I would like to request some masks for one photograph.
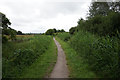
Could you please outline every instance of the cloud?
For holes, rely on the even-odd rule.
[[[78,19],[82,17],[85,18],[87,13],[88,7],[90,4],[90,2],[78,2],[81,0],[77,0],[77,2],[73,1],[74,0],[66,1],[68,0],[64,1],[58,0],[57,1],[51,0],[52,1],[44,0],[8,0],[1,0],[0,3],[0,12],[3,12],[9,18],[12,23],[11,27],[17,30],[21,30],[21,31],[26,33],[31,32],[36,32],[41,33],[39,32],[44,32],[48,29],[51,28],[62,29],[62,28],[66,30],[67,32],[70,28],[71,27],[76,26],[77,24]]]

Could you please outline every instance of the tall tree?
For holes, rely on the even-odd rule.
[[[11,25],[11,23],[7,17],[6,16],[6,15],[0,12],[0,14],[1,18],[0,16],[1,24],[2,28],[5,29],[3,28],[8,28],[8,25]]]
[[[107,16],[109,12],[110,11],[109,6],[107,2],[92,2],[90,7],[89,8],[89,18],[91,18],[97,15],[100,15]]]
[[[15,40],[16,38],[16,30],[13,29],[8,26],[12,24],[11,23],[7,17],[6,16],[6,15],[0,12],[0,18],[1,22],[0,25],[1,27],[0,28],[2,28],[2,42],[6,42],[7,41],[7,37],[3,35],[9,35],[11,39],[11,40]]]
[[[78,27],[73,27],[69,29],[69,33],[72,34],[74,34],[76,32],[77,28]]]
[[[54,27],[54,30],[53,28],[55,34],[57,31]]]
[[[48,29],[45,34],[48,35],[53,35],[54,31],[54,29]]]
[[[114,2],[110,2],[108,3],[111,10],[112,11],[116,12],[120,12],[120,1],[115,0]]]
[[[20,30],[19,32],[18,30],[17,35],[22,35],[23,34]]]

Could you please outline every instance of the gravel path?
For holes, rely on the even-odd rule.
[[[69,74],[69,71],[66,64],[67,63],[65,55],[63,49],[62,50],[61,46],[58,41],[55,40],[55,38],[53,38],[54,41],[57,46],[58,52],[57,61],[53,70],[50,76],[50,78],[68,78]]]

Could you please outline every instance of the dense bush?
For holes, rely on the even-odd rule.
[[[57,34],[57,38],[58,37],[62,40],[64,41],[68,41],[70,38],[70,34],[65,32],[63,33],[61,33]]]
[[[97,15],[94,17],[87,20],[83,20],[83,18],[81,21],[81,18],[78,22],[78,27],[77,25],[78,30],[82,30],[81,29],[85,31],[88,31],[94,34],[96,34],[100,36],[106,36],[107,35],[114,36],[118,33],[116,32],[120,32],[120,26],[119,28],[120,24],[119,22],[120,20],[120,13],[114,12],[110,12],[108,15],[108,16]]]
[[[54,29],[48,29],[45,34],[48,35],[53,35],[54,31],[55,33]]]
[[[118,45],[119,47],[118,43],[118,39],[114,37],[110,38],[111,37],[103,37],[99,39],[91,44],[90,49],[91,47],[89,54],[90,54],[88,60],[89,58],[89,63],[94,71],[96,71],[98,74],[103,76],[104,77],[112,77],[110,78],[116,77],[120,77],[119,72],[120,72],[119,63],[119,50]]]
[[[69,33],[72,34],[76,34],[74,33],[78,30],[76,28],[78,27],[72,27],[71,29],[70,27]]]
[[[7,44],[3,44],[2,51],[3,49],[3,56],[2,60],[3,58],[2,64],[3,62],[3,78],[13,77],[17,77],[20,76],[24,69],[31,65],[34,61],[46,51],[50,45],[51,41],[52,41],[52,37],[48,36],[36,36],[32,37],[29,41],[27,41],[20,43],[15,42],[11,43],[13,42],[8,42]]]
[[[80,53],[80,56],[87,58],[89,54],[89,50],[90,46],[88,46],[92,44],[90,43],[93,43],[96,39],[93,35],[87,32],[81,31],[80,30],[77,34],[70,39],[70,44],[78,53],[79,55]]]
[[[24,49],[22,50],[20,49],[16,51],[15,52],[13,57],[16,59],[13,59],[14,64],[19,66],[22,65],[27,66],[25,65],[30,65],[35,59],[36,58],[37,58],[36,54],[34,54],[34,51],[30,49]]]
[[[65,32],[64,29],[58,30],[57,31],[54,27],[54,29],[49,29],[44,33],[47,35],[54,35],[54,37],[56,33],[60,33]]]
[[[3,36],[2,37],[2,43],[6,43],[8,41],[7,37]]]
[[[96,37],[89,33],[81,31],[79,31],[76,35],[71,38],[70,43],[72,47],[76,50],[78,54],[84,58],[86,62],[88,62],[91,69],[96,72],[99,76],[106,77],[120,77],[119,72],[120,71],[119,66],[120,66],[119,63],[119,50],[118,46],[119,48],[118,41],[119,41],[118,38],[114,37],[113,38],[109,37]]]

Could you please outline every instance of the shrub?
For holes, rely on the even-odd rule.
[[[76,28],[78,27],[73,27],[71,28],[70,28],[69,32],[70,34],[74,34],[75,33],[77,29]]]
[[[91,50],[89,54],[90,54],[89,59],[89,63],[94,71],[96,71],[96,72],[104,77],[119,77],[120,75],[118,75],[119,73],[119,69],[120,71],[119,66],[119,58],[118,54],[119,55],[118,40],[117,38],[113,37],[114,38],[107,37],[103,37],[99,39],[93,43],[92,43],[90,47],[91,47]]]
[[[62,40],[64,41],[68,41],[70,38],[70,34],[65,32],[63,33],[61,33],[57,34],[57,38],[58,37]]]
[[[79,31],[76,35],[72,37],[70,41],[70,45],[75,49],[80,56],[82,56],[89,65],[92,70],[96,72],[99,76],[103,77],[107,77],[111,78],[116,77],[120,77],[119,72],[120,72],[119,57],[119,51],[120,51],[118,42],[119,42],[118,38],[114,37],[96,37],[93,35],[87,32],[81,31]]]
[[[105,35],[114,36],[117,34],[117,31],[120,32],[120,26],[119,28],[120,24],[119,22],[120,20],[120,13],[114,12],[110,12],[107,16],[97,15],[92,18],[91,18],[87,20],[83,20],[83,18],[81,21],[81,18],[78,22],[78,25],[77,26],[78,30],[82,30],[90,32],[94,34],[96,34],[100,36],[107,36]]]
[[[7,37],[3,36],[2,37],[2,43],[6,43],[8,41]]]
[[[30,67],[33,62],[34,64],[34,61],[46,51],[49,47],[51,43],[52,39],[52,37],[48,36],[44,36],[40,35],[42,36],[35,36],[31,38],[29,39],[31,40],[24,41],[20,43],[14,42],[8,42],[8,43],[3,45],[2,48],[3,54],[2,61],[3,65],[2,67],[3,71],[2,72],[3,78],[19,77],[20,77],[20,76],[26,67],[27,68],[29,65]]]
[[[34,63],[32,62],[36,59],[35,58],[39,57],[35,55],[37,54],[34,54],[34,51],[30,49],[22,49],[24,50],[18,49],[20,50],[16,50],[14,54],[14,58],[16,59],[13,60],[14,64],[19,66],[22,65],[27,66],[31,64],[32,63]]]

